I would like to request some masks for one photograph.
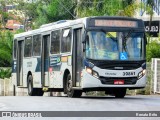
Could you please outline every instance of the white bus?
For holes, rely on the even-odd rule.
[[[65,20],[43,25],[38,29],[14,35],[14,38],[12,76],[13,83],[18,87],[24,88],[28,88],[28,94],[31,96],[42,96],[44,92],[43,88],[48,91],[52,91],[63,92],[70,97],[81,97],[82,92],[93,91],[104,91],[108,94],[111,94],[118,98],[123,98],[126,93],[126,89],[135,89],[144,88],[146,84],[146,42],[144,24],[142,20],[133,18],[123,17],[108,17],[104,16],[102,17],[88,17],[75,20]]]

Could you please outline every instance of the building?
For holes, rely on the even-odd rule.
[[[147,0],[137,0],[137,4],[138,3],[144,4],[142,5],[141,6],[140,11],[138,11],[135,17],[138,18],[143,19],[145,22],[145,26],[146,32],[149,32],[150,30],[150,35],[153,37],[158,37],[158,34],[160,37],[160,0],[153,0],[154,5],[153,10],[154,13],[153,16],[151,24],[151,28],[149,28],[150,15],[148,13],[147,15],[146,8],[147,4]],[[144,7],[142,6],[144,5]]]

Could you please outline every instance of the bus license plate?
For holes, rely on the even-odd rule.
[[[123,85],[124,84],[124,80],[114,80],[114,84],[117,85]]]

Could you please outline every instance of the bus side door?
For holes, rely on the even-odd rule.
[[[73,42],[72,57],[72,73],[73,87],[80,87],[81,85],[81,73],[83,66],[83,58],[82,43],[82,29],[83,31],[82,27],[76,27],[78,28],[73,28]]]
[[[18,47],[17,50],[17,86],[23,86],[23,60],[24,52],[23,54],[24,48],[24,40],[19,40],[17,46]]]
[[[46,34],[48,35],[43,35],[42,40],[42,57],[41,55],[42,59],[41,57],[42,64],[41,64],[42,66],[41,69],[42,67],[41,71],[42,85],[45,86],[49,86],[49,76],[48,72],[49,64],[49,46],[50,38],[50,34]]]

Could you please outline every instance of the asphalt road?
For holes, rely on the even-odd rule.
[[[125,98],[121,99],[117,99],[111,96],[99,97],[95,97],[91,96],[89,97],[83,96],[80,98],[69,98],[64,96],[62,97],[49,97],[45,96],[41,97],[33,96],[34,97],[26,96],[0,96],[0,111],[160,111],[160,95],[147,95],[149,96],[141,95],[138,95],[134,96],[126,96]],[[65,118],[65,120],[70,120],[69,118]],[[140,120],[143,118],[137,118],[136,119]],[[96,119],[97,120],[97,118],[92,118],[92,119],[92,120]],[[153,118],[157,120],[160,118]],[[119,118],[115,118],[113,119],[118,119],[119,120]],[[87,118],[88,119],[86,120],[91,119],[91,118]],[[81,120],[80,118],[77,119]],[[56,118],[59,119],[61,118]],[[103,119],[105,118],[100,118]],[[153,119],[152,117],[151,120]]]

